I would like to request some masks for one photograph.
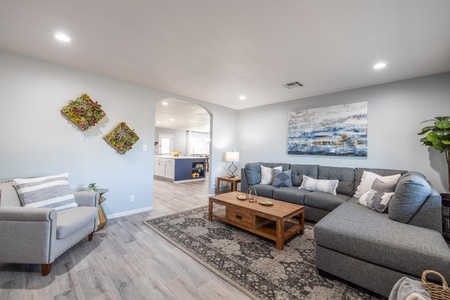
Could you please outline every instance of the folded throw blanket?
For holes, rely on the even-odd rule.
[[[403,277],[397,281],[390,293],[389,300],[431,300],[429,293],[423,289],[421,282],[405,277]]]

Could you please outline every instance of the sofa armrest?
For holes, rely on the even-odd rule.
[[[91,191],[75,191],[74,194],[75,200],[79,206],[88,206],[97,207],[98,205],[99,195],[101,195],[97,192]]]
[[[25,221],[32,221],[30,222],[39,221],[56,221],[56,210],[49,208],[40,208],[18,207],[2,207],[0,210],[0,221],[14,221],[18,222]]]
[[[247,177],[246,173],[245,168],[242,168],[241,171],[241,180],[240,191],[246,193],[249,186],[248,184]]]
[[[57,223],[57,215],[56,210],[48,208],[7,207],[2,207],[0,210],[0,238],[1,242],[0,253],[0,262],[16,263],[39,264],[47,264],[51,263],[51,250],[55,247]]]

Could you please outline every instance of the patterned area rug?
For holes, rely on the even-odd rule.
[[[251,297],[262,299],[385,299],[379,296],[371,294],[363,289],[338,280],[331,280],[318,275],[315,265],[315,244],[313,238],[313,226],[307,223],[304,236],[297,235],[286,243],[284,250],[280,251],[275,248],[275,242],[257,236],[217,220],[210,223],[207,219],[207,206],[184,212],[148,220],[144,223],[182,250]]]

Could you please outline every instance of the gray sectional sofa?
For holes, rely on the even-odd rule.
[[[450,250],[442,235],[441,198],[439,194],[421,173],[400,170],[335,167],[312,165],[256,162],[246,164],[242,171],[241,191],[245,192],[249,186],[253,186],[259,195],[302,205],[305,207],[305,219],[317,222],[314,227],[314,237],[316,244],[316,267],[320,273],[334,275],[379,294],[387,297],[395,283],[404,276],[419,280],[423,271],[429,269],[437,271],[450,280]],[[365,170],[384,176],[401,174],[387,212],[380,213],[356,203],[358,199],[353,197]],[[283,171],[291,170],[292,187],[277,187],[266,184],[260,184],[261,165],[267,167],[282,166]],[[339,180],[335,195],[327,193],[298,189],[303,180],[303,175],[318,179]]]

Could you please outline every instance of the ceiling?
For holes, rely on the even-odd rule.
[[[133,1],[89,0],[66,1],[56,0],[1,0],[0,5],[0,48],[9,51],[166,91],[236,109],[242,109],[323,94],[450,71],[450,1],[446,0],[286,0],[280,1],[258,0],[230,0],[226,1],[196,0],[137,0]],[[72,38],[72,42],[66,43],[55,40],[52,36],[61,30]],[[380,61],[387,62],[387,68],[375,71],[371,66]],[[294,81],[302,83],[303,87],[288,89],[282,85]],[[246,100],[239,100],[240,95],[246,95]]]
[[[199,105],[173,98],[167,98],[157,103],[155,109],[155,125],[156,127],[203,132],[210,132],[210,115],[206,110]]]

